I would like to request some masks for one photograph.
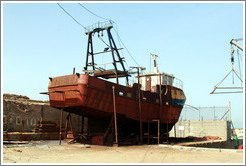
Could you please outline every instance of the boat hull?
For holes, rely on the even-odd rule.
[[[121,115],[123,117],[137,121],[141,120],[140,119],[139,105],[138,96],[137,85],[132,87],[128,87],[120,85],[100,79],[83,74],[76,75],[70,75],[58,77],[53,78],[50,82],[48,87],[50,103],[51,106],[80,115],[93,117],[97,118],[101,118],[112,117],[114,109],[113,108],[113,92],[112,87],[115,86],[115,99],[116,109],[117,115]],[[185,97],[177,99],[171,91],[183,91],[181,90],[167,85],[167,92],[163,93],[162,98],[162,103],[160,107],[160,97],[158,93],[152,93],[148,91],[141,91],[141,119],[143,123],[151,122],[151,121],[156,119],[160,119],[161,123],[167,124],[171,123],[175,124],[178,120],[183,106],[178,104],[177,102],[184,103]]]

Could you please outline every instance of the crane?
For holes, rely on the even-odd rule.
[[[238,47],[237,48],[237,52],[239,56],[239,50],[243,51],[243,47],[237,42],[243,40],[243,38],[239,38],[237,39],[232,39],[230,42],[231,47],[230,49],[231,53],[231,57],[232,69],[219,83],[215,85],[213,90],[210,94],[227,93],[243,93],[243,91],[235,91],[219,92],[214,92],[218,89],[241,89],[241,90],[243,89],[242,84],[243,82],[241,74],[240,66],[240,62],[238,62],[239,66],[240,73],[237,72],[234,68],[234,53],[235,51],[233,47],[234,46]],[[234,85],[234,78],[233,74],[234,72],[237,77],[238,77],[241,82],[241,86],[239,87],[219,87],[222,82],[228,77],[231,72],[232,74],[232,80]]]

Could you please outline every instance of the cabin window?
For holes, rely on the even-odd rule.
[[[156,102],[157,103],[159,103],[159,99],[157,97]]]
[[[175,95],[177,95],[177,91],[175,89]]]
[[[123,92],[119,92],[119,95],[122,96],[123,96]]]
[[[132,94],[128,92],[127,95],[127,97],[131,98],[132,96]]]
[[[182,91],[180,91],[180,95],[182,95]]]

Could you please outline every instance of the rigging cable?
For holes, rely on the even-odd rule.
[[[118,29],[117,26],[117,25],[113,20],[102,17],[96,14],[88,9],[82,5],[83,4],[78,3],[80,6],[92,14],[99,18],[110,21],[111,23],[115,23],[117,29]],[[114,29],[115,33],[116,32],[118,39],[122,44],[123,45],[130,56],[137,65],[140,66],[133,57],[129,51],[124,44],[119,35],[117,31]]]
[[[96,14],[88,9],[82,5],[83,4],[78,3],[80,6],[89,12],[97,17],[101,18],[102,19],[112,21],[112,20],[102,17]]]
[[[102,36],[98,36],[98,37],[103,43],[109,47],[111,47],[100,37]]]
[[[239,68],[240,78],[241,76],[241,69],[240,65],[241,61],[240,63],[240,59],[239,55],[240,57],[239,53],[239,49],[237,49],[238,61]]]
[[[130,56],[138,66],[139,68],[140,66],[133,57],[127,48],[124,44],[119,35],[117,31],[115,31],[117,35],[120,40],[120,41],[125,48],[128,53]]]
[[[86,27],[84,26],[80,23],[70,14],[58,3],[56,4],[69,16],[79,25],[86,30]]]

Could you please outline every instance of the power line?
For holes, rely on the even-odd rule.
[[[79,25],[86,30],[86,27],[84,26],[80,23],[70,14],[58,3],[56,4],[69,16]]]
[[[78,5],[79,5],[86,10],[97,17],[99,17],[99,18],[107,20],[112,21],[112,20],[102,17],[96,14],[88,9],[81,4],[79,2]]]

